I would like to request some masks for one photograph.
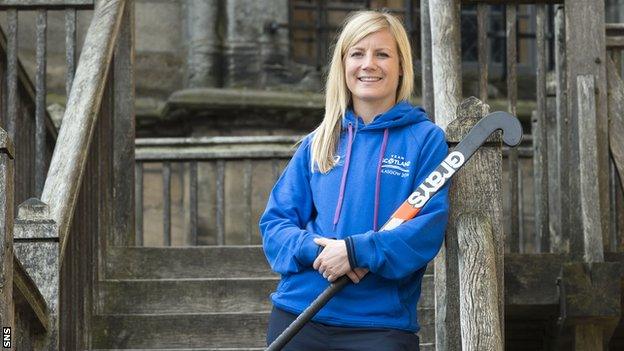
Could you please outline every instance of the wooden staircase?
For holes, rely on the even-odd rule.
[[[119,247],[110,249],[105,270],[105,279],[100,281],[98,291],[98,313],[93,317],[93,349],[154,350],[164,349],[183,350],[263,350],[269,313],[271,306],[269,296],[279,282],[279,277],[270,270],[260,246],[246,246],[152,247]],[[420,334],[422,351],[433,350],[433,316],[433,275],[425,275],[419,313],[422,329]]]

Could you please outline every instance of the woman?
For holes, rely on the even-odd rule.
[[[428,262],[434,258],[442,243],[448,215],[448,184],[433,196],[417,217],[390,231],[377,232],[394,211],[444,158],[448,151],[443,131],[432,123],[421,108],[412,106],[408,101],[413,89],[413,68],[409,41],[403,25],[390,14],[363,10],[347,19],[335,47],[326,84],[326,108],[323,121],[315,131],[303,139],[298,149],[272,191],[260,224],[265,254],[273,270],[281,275],[281,281],[271,297],[274,307],[270,317],[267,339],[268,345],[333,281],[345,274],[354,282],[337,294],[287,346],[284,350],[418,350],[416,305],[419,298],[422,278]]]

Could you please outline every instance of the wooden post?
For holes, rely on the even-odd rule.
[[[537,98],[537,131],[534,135],[534,159],[539,165],[539,171],[536,175],[535,180],[535,224],[534,229],[537,239],[536,246],[537,252],[549,252],[550,243],[549,220],[548,208],[549,196],[548,182],[549,178],[548,169],[548,148],[547,137],[548,133],[546,121],[546,50],[545,33],[546,5],[540,4],[536,6],[536,24],[537,58],[536,86]]]
[[[523,233],[521,230],[522,216],[521,207],[522,195],[520,190],[521,180],[520,174],[518,152],[516,148],[509,149],[509,158],[510,214],[510,231],[508,235],[509,252],[518,253],[523,252]],[[506,42],[507,80],[506,82],[507,88],[508,112],[516,117],[517,99],[517,4],[508,4],[505,6],[506,16]]]
[[[434,109],[436,113],[436,123],[444,129],[453,119],[461,99],[462,82],[461,75],[460,22],[460,2],[456,0],[430,0],[429,10],[431,25],[432,59],[435,64],[432,69],[434,93],[435,98]]]
[[[578,124],[579,142],[578,146],[579,152],[579,171],[581,203],[580,208],[580,215],[583,233],[583,258],[585,262],[604,262],[603,245],[603,237],[601,231],[601,218],[599,198],[599,186],[597,182],[599,171],[597,167],[598,163],[596,132],[597,126],[595,96],[595,83],[593,75],[582,75],[577,77],[577,92],[578,112],[581,117],[577,119]],[[608,168],[601,171],[608,174]]]
[[[554,205],[559,207],[559,217],[558,222],[560,231],[555,232],[556,237],[552,246],[552,252],[557,253],[567,253],[569,250],[569,234],[568,229],[564,230],[569,214],[569,193],[564,189],[568,189],[569,157],[568,147],[569,143],[569,124],[567,112],[566,64],[565,51],[565,23],[564,8],[561,6],[557,6],[555,17],[555,60],[556,86],[556,131],[557,141],[556,150],[559,173],[557,183],[559,187],[559,202]]]
[[[579,168],[577,177],[579,181],[580,210],[579,221],[582,225],[580,229],[582,236],[574,238],[571,254],[577,260],[563,265],[561,275],[561,333],[559,339],[560,348],[578,351],[602,351],[608,343],[621,315],[621,279],[623,272],[620,262],[604,262],[604,250],[603,235],[610,234],[603,232],[599,178],[599,172],[608,174],[608,168],[600,168],[599,147],[599,134],[598,101],[600,90],[596,77],[592,74],[577,74],[574,80],[576,84],[575,92],[576,96],[575,109],[578,117],[575,125],[578,138],[577,152],[579,163]]]
[[[604,1],[565,0],[565,22],[568,105],[568,115],[570,123],[569,148],[570,154],[569,165],[579,165],[579,147],[577,143],[579,139],[578,118],[588,118],[579,112],[577,84],[577,76],[590,74],[594,76],[596,94],[595,100],[597,143],[596,165],[600,171],[597,179],[592,181],[598,183],[599,208],[601,227],[601,232],[604,236],[603,243],[607,240],[609,230],[608,171],[608,151],[607,86],[605,59],[606,61],[605,16]],[[570,231],[570,251],[575,259],[582,260],[583,252],[583,237],[582,224],[578,215],[573,209],[578,209],[585,200],[580,195],[580,172],[569,172],[569,212],[568,227],[564,229]]]
[[[51,216],[48,205],[35,198],[31,198],[19,205],[15,225],[15,255],[19,260],[36,285],[45,300],[49,311],[48,332],[42,342],[43,350],[58,350],[59,314],[59,300],[60,288],[59,277],[60,273],[59,258],[59,239],[56,225]]]
[[[434,98],[432,67],[431,54],[432,56],[431,35],[431,24],[429,10],[429,0],[421,0],[420,6],[421,24],[421,60],[422,82],[422,96],[423,106],[432,121],[435,121]]]
[[[429,0],[429,10],[431,25],[432,61],[436,63],[432,68],[434,95],[434,107],[436,124],[445,129],[455,116],[462,95],[461,70],[460,29],[460,0]],[[461,350],[459,321],[456,319],[459,314],[459,285],[457,273],[457,239],[452,231],[447,231],[445,243],[435,260],[434,266],[435,296],[435,323],[436,349],[447,351]]]
[[[540,231],[535,227],[539,227],[541,215],[541,207],[539,206],[542,197],[547,195],[541,193],[541,177],[543,165],[539,156],[539,151],[543,148],[542,143],[542,139],[539,137],[541,133],[539,120],[537,111],[533,110],[531,114],[532,147],[534,155],[532,159],[533,167],[533,193],[534,203],[533,201],[534,222],[533,231],[528,233],[526,237],[527,242],[532,249],[532,253],[540,253],[541,241]]]
[[[462,344],[462,350],[466,351],[479,350],[503,351],[503,338],[497,302],[498,296],[498,283],[497,278],[495,241],[489,218],[481,213],[468,213],[458,218],[457,229],[459,252],[460,300],[460,309]]]
[[[459,256],[471,248],[460,248],[461,241],[466,241],[468,227],[464,227],[464,234],[459,237],[459,218],[469,212],[476,212],[490,220],[491,226],[491,234],[480,234],[492,238],[494,271],[489,273],[497,287],[490,291],[497,307],[497,320],[492,317],[491,321],[499,323],[494,327],[490,325],[483,328],[496,328],[501,340],[499,344],[496,338],[489,340],[502,347],[502,340],[504,321],[503,270],[504,240],[502,220],[502,198],[501,194],[502,180],[502,148],[499,136],[491,138],[475,154],[462,170],[453,180],[451,187],[450,201],[451,205],[449,220],[446,236],[446,295],[449,300],[451,296],[457,300],[451,301],[447,300],[447,338],[450,330],[457,335],[447,341],[447,347],[462,347],[455,345],[455,340],[470,344],[476,341],[464,339],[465,334],[463,329],[470,326],[461,326],[461,331],[449,328],[459,328],[457,317],[459,313],[460,300],[470,299],[465,290],[460,288],[459,270]],[[462,102],[457,111],[457,118],[447,126],[447,139],[451,147],[462,139],[470,128],[488,113],[489,107],[473,96]],[[479,333],[478,343],[492,336],[483,336],[484,329],[467,333],[473,336],[475,332]],[[468,312],[471,308],[477,308],[474,303],[463,301]],[[456,314],[452,317],[448,310],[449,305],[459,309],[451,312]],[[473,289],[485,289],[490,283]],[[462,318],[462,322],[468,323],[466,318]],[[489,279],[484,277],[484,284]],[[456,279],[451,282],[450,277]],[[485,307],[480,304],[478,308]],[[450,318],[456,323],[451,323]]]
[[[613,166],[615,171],[613,175],[613,192],[612,202],[614,206],[612,214],[612,221],[613,229],[611,251],[618,252],[624,251],[624,154],[624,82],[621,77],[617,64],[611,60],[608,60],[608,81],[609,89],[608,93],[609,135],[609,140]]]
[[[113,76],[114,94],[113,137],[114,141],[113,152],[113,190],[112,195],[113,207],[113,228],[112,232],[113,238],[108,244],[118,246],[127,246],[134,245],[135,239],[135,199],[134,169],[135,119],[134,103],[135,97],[134,66],[134,1],[130,0],[125,6],[116,49],[114,56],[114,72]]]
[[[608,85],[609,89],[608,94],[608,112],[610,124],[609,127],[610,131],[609,136],[610,149],[615,165],[620,177],[620,185],[624,190],[624,82],[617,72],[617,68],[612,60],[608,58],[607,70],[608,68]]]
[[[14,304],[13,306],[13,231],[14,213],[13,209],[14,183],[14,168],[13,159],[14,151],[12,142],[7,132],[0,128],[0,265],[0,327],[10,327],[12,333],[15,333]],[[15,336],[11,337],[15,342]]]
[[[477,3],[477,38],[478,56],[479,78],[479,98],[482,102],[487,103],[488,95],[488,82],[489,70],[488,66],[489,56],[489,49],[487,35],[489,24],[488,16],[489,14],[489,5],[482,3]]]

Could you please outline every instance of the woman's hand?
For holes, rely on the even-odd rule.
[[[328,281],[333,282],[340,277],[346,274],[354,283],[358,283],[368,271],[368,270],[361,268],[356,268],[352,271],[349,263],[345,240],[338,240],[323,238],[315,238],[314,241],[316,244],[325,247],[313,263],[313,268],[323,275]]]

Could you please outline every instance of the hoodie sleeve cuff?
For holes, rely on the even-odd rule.
[[[316,244],[313,240],[321,236],[315,235],[307,235],[303,240],[299,249],[298,256],[298,261],[304,266],[311,266],[316,258],[320,252],[319,247],[321,246]]]
[[[373,266],[375,251],[375,244],[372,235],[374,235],[373,230],[365,233],[351,236],[346,239],[349,261],[352,267],[353,268],[357,267],[369,269],[370,271],[374,271]]]
[[[357,266],[355,262],[355,251],[351,237],[347,237],[346,239],[345,237],[345,242],[346,246],[348,259],[350,266],[351,270],[352,270],[358,267]]]

